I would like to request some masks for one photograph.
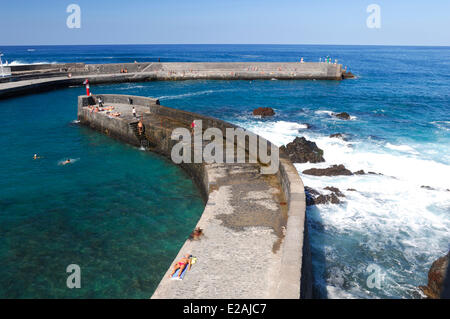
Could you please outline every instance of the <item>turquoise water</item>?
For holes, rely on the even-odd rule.
[[[0,170],[0,298],[149,298],[183,243],[194,227],[204,207],[199,191],[187,175],[179,168],[163,158],[126,145],[73,123],[76,118],[77,95],[82,93],[78,87],[47,93],[0,101],[2,164]],[[70,264],[78,264],[81,268],[81,289],[68,289],[66,267]],[[74,163],[64,166],[58,164],[67,158],[72,158]],[[33,161],[32,155],[37,152],[43,158]]]
[[[450,47],[419,47],[224,45],[176,46],[102,46],[78,47],[68,51],[66,47],[37,47],[30,53],[25,46],[0,48],[16,64],[27,62],[62,62],[67,61],[110,62],[156,61],[159,56],[163,61],[297,61],[303,56],[306,61],[316,61],[328,55],[349,66],[358,78],[341,82],[329,81],[207,81],[157,82],[91,86],[94,93],[119,93],[159,97],[162,104],[213,116],[244,126],[280,145],[290,142],[297,136],[304,136],[324,150],[326,162],[321,164],[295,164],[305,184],[322,192],[326,186],[336,186],[347,195],[342,204],[309,207],[307,211],[312,251],[316,293],[321,298],[420,298],[419,285],[426,284],[428,269],[433,261],[447,252],[450,247],[450,153]],[[51,195],[65,178],[54,178],[58,172],[67,179],[78,178],[76,173],[65,176],[66,168],[74,170],[83,165],[97,173],[101,160],[94,166],[87,156],[76,152],[80,144],[91,146],[97,138],[96,149],[112,145],[131,151],[125,156],[121,150],[106,157],[121,167],[133,156],[144,156],[146,161],[152,156],[117,143],[90,131],[69,124],[75,117],[75,96],[83,93],[81,87],[0,102],[0,111],[9,116],[1,128],[5,165],[1,168],[2,196],[6,196],[5,204],[18,207],[30,198],[29,169],[49,162],[51,173],[43,174],[33,182],[44,182]],[[315,177],[302,174],[303,170],[312,167],[327,167],[333,164],[343,164],[352,171],[365,170],[384,174],[344,177]],[[72,197],[79,192],[67,192],[65,197],[59,191],[58,196],[37,196],[45,206],[55,207],[52,201],[68,197],[73,199],[72,207],[78,207],[80,200]],[[370,264],[380,268],[381,290],[367,285]],[[272,118],[260,119],[252,116],[251,111],[258,106],[271,106],[277,114]],[[105,183],[99,183],[93,190],[105,195],[105,202],[110,203],[118,198],[105,191]],[[30,267],[22,273],[35,273],[36,264],[16,261],[7,267]],[[28,158],[36,152],[53,157],[51,161],[31,162]],[[70,167],[61,168],[56,163],[68,156],[79,160]],[[344,121],[331,117],[330,112],[350,112],[352,120]],[[348,141],[328,138],[332,133],[346,133]],[[61,105],[58,101],[72,95],[73,106]],[[10,272],[5,270],[1,280],[13,281],[21,275],[5,275]],[[33,134],[17,128],[23,123],[37,131]],[[135,189],[124,195],[123,206],[129,205],[129,198]],[[159,232],[159,227],[172,230],[172,225],[158,224],[154,231]],[[183,198],[189,196],[190,187],[180,189]],[[59,126],[39,127],[38,123],[53,122]],[[15,184],[15,191],[20,197],[9,195],[10,186]],[[19,218],[22,210],[18,208],[10,217]],[[79,178],[70,185],[83,185],[84,178]],[[141,190],[157,185],[148,181]],[[129,236],[116,237],[118,244]],[[41,146],[42,134],[49,140]],[[131,165],[135,171],[146,165]],[[41,228],[41,236],[47,235],[46,228]],[[156,195],[168,189],[155,189]],[[83,204],[85,215],[91,210]],[[38,238],[27,232],[26,238]],[[70,262],[64,259],[62,270]],[[159,248],[153,245],[148,254]],[[186,233],[178,239],[180,246]],[[429,185],[434,191],[420,187]],[[23,282],[15,286],[29,287]],[[167,163],[168,170],[176,168]],[[354,187],[358,192],[346,191]],[[81,244],[73,252],[83,249]]]

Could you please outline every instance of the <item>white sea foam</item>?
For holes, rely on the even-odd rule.
[[[326,186],[338,187],[346,196],[341,205],[321,205],[308,209],[308,216],[311,222],[323,228],[322,232],[328,236],[328,241],[317,243],[312,238],[312,245],[321,246],[327,262],[323,275],[326,279],[324,286],[329,298],[368,297],[376,297],[380,293],[367,288],[365,281],[368,275],[365,268],[370,264],[375,264],[387,269],[382,295],[394,297],[419,294],[417,286],[425,284],[427,272],[431,262],[445,253],[450,242],[450,191],[450,162],[438,162],[429,154],[417,153],[418,146],[386,144],[382,144],[367,140],[346,141],[321,135],[309,130],[301,130],[301,124],[292,122],[259,122],[249,121],[238,124],[261,135],[277,145],[283,145],[291,141],[297,136],[302,136],[317,143],[318,147],[324,150],[325,163],[314,164],[308,163],[295,165],[305,185],[312,187],[324,193]],[[303,170],[314,167],[324,168],[333,164],[343,164],[353,172],[362,169],[366,172],[376,172],[384,175],[363,175],[328,177],[319,177],[302,174]],[[436,190],[428,190],[420,186],[432,186]],[[433,145],[431,149],[442,149],[441,145]],[[313,228],[313,235],[318,237],[318,233]],[[358,191],[346,191],[351,188]]]
[[[12,66],[29,65],[33,65],[50,64],[55,64],[58,62],[48,62],[44,61],[40,62],[35,62],[31,63],[18,60],[14,60],[14,61],[3,64],[6,66]]]
[[[388,143],[387,142],[386,147],[393,150],[405,152],[415,154],[419,154],[413,147],[406,145],[394,145],[390,143]]]
[[[331,116],[335,113],[334,112],[329,110],[319,110],[314,112],[316,113],[314,114],[320,115],[325,114]]]
[[[125,90],[136,89],[144,88],[147,86],[139,84],[133,84],[129,83],[126,85],[122,86],[118,88],[115,89],[118,90],[123,90],[127,91]]]
[[[292,141],[296,136],[300,135],[299,131],[308,129],[306,124],[292,122],[282,121],[272,122],[254,121],[250,121],[252,122],[236,123],[236,124],[240,125],[249,130],[259,135],[272,142],[278,146],[284,145]]]
[[[434,121],[430,123],[432,124],[438,128],[445,131],[450,131],[450,121]]]
[[[317,115],[324,115],[324,114],[329,116],[332,117],[332,116],[337,119],[337,118],[333,116],[338,113],[328,110],[320,110],[313,112]],[[350,115],[350,120],[356,120],[357,118],[356,116],[352,115]]]

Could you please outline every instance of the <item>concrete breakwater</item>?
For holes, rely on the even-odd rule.
[[[167,278],[173,264],[168,266],[168,270],[151,298],[310,298],[312,294],[312,270],[306,223],[304,186],[295,168],[287,158],[281,154],[278,173],[270,175],[260,174],[262,164],[218,163],[180,164],[197,183],[205,196],[206,206],[197,226],[203,229],[204,235],[198,240],[187,239],[174,260],[179,260],[185,253],[191,253],[199,259],[183,281],[172,281]],[[213,126],[221,131],[237,127],[227,122],[193,113],[161,106],[157,99],[123,95],[102,95],[105,107],[113,107],[115,112],[122,113],[118,118],[101,111],[95,111],[89,106],[95,103],[96,97],[80,96],[78,100],[78,118],[81,124],[89,126],[105,134],[137,146],[144,146],[149,150],[170,158],[173,145],[178,142],[171,139],[173,128],[188,127],[193,120],[202,120],[204,130]],[[133,105],[141,118],[145,129],[141,135],[136,132],[137,119],[130,113]],[[248,144],[235,146],[242,147],[248,152]]]
[[[4,98],[29,93],[81,84],[85,78],[89,79],[90,83],[94,84],[153,81],[182,80],[267,80],[275,79],[282,80],[341,80],[347,77],[342,65],[329,63],[265,62],[235,62],[161,63],[93,64],[74,63],[18,66],[11,66],[12,76],[0,80],[0,98]]]

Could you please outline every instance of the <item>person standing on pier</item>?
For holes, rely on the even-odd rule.
[[[138,134],[141,135],[143,134],[144,130],[144,126],[142,121],[142,117],[141,117],[138,123]]]
[[[193,136],[194,135],[194,131],[196,126],[195,120],[193,120],[191,124],[191,135]]]
[[[103,101],[102,97],[99,97],[98,100],[99,107],[103,107]]]

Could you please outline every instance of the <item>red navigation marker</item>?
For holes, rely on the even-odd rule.
[[[83,83],[85,86],[86,84],[86,95],[89,96],[90,96],[90,90],[89,81],[87,78]]]

